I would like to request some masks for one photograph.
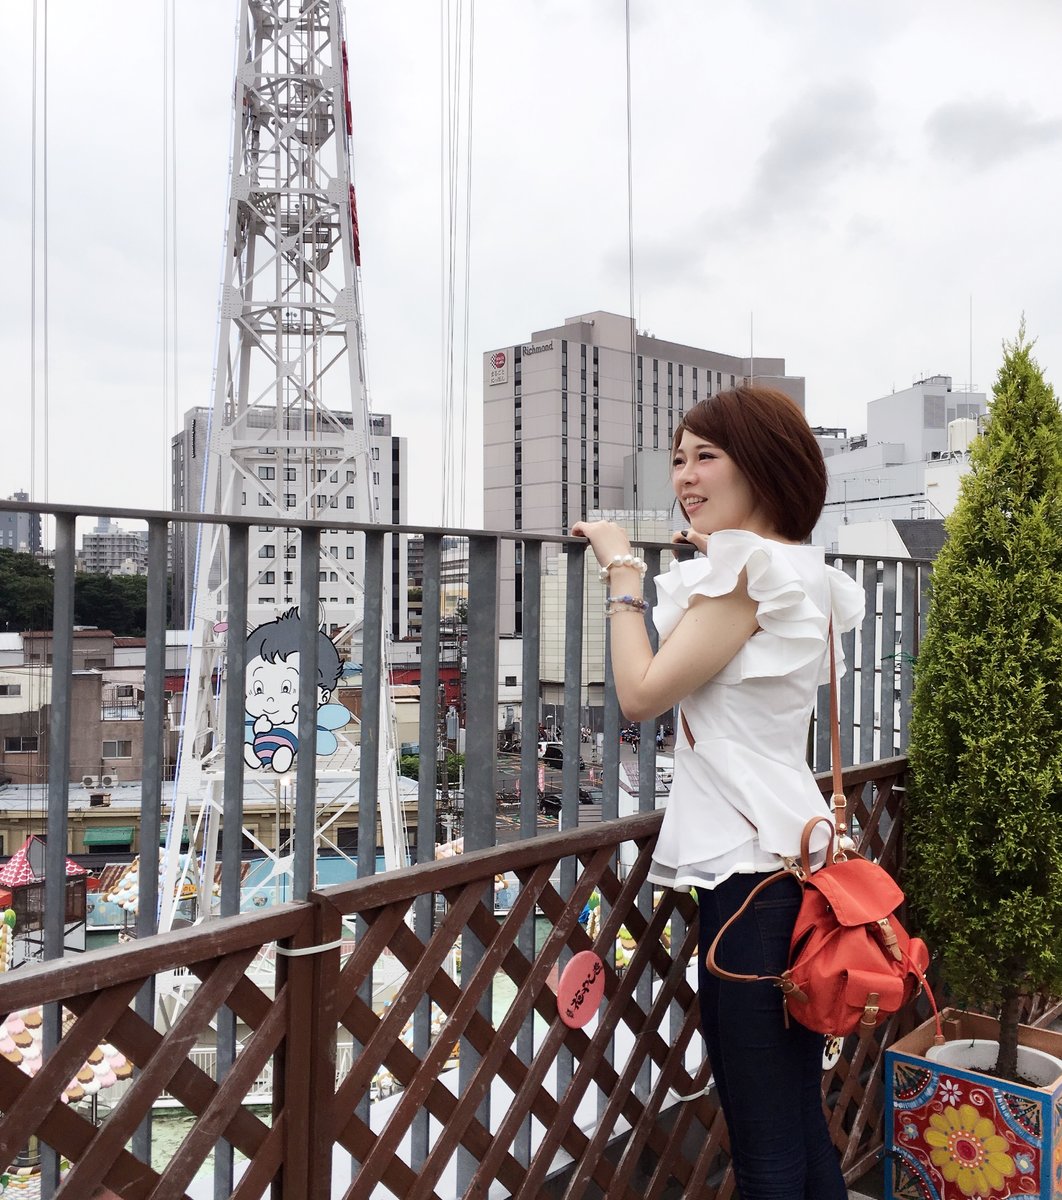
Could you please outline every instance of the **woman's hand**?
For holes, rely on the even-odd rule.
[[[615,556],[631,553],[631,543],[626,531],[614,522],[608,521],[579,521],[571,528],[571,535],[584,537],[589,540],[599,565],[606,566]]]
[[[689,527],[688,529],[674,533],[671,538],[672,543],[693,548],[706,555],[709,540],[708,535],[702,534]]]

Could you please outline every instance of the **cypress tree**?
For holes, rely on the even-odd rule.
[[[1062,993],[1062,412],[1034,357],[1023,319],[1015,342],[1006,344],[985,429],[971,449],[971,469],[963,479],[958,504],[946,524],[948,539],[934,566],[927,632],[916,665],[910,745],[910,788],[905,818],[908,831],[908,891],[931,948],[940,955],[943,979],[958,1002],[996,1015],[1000,1021],[999,1075],[1015,1079],[1020,997],[1039,991]]]

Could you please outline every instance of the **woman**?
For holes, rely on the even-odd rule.
[[[824,503],[827,479],[822,455],[800,409],[782,393],[761,387],[743,387],[700,402],[686,413],[674,434],[672,479],[675,495],[691,528],[676,537],[703,552],[657,577],[659,650],[654,656],[645,627],[642,581],[646,565],[633,555],[627,534],[612,522],[578,522],[571,532],[589,539],[608,585],[612,662],[619,703],[628,720],[653,719],[681,703],[682,727],[676,734],[674,778],[649,878],[659,885],[696,890],[700,911],[700,1005],[703,1032],[728,1130],[741,1200],[844,1200],[847,1194],[820,1104],[822,1037],[785,1018],[781,993],[772,983],[728,983],[707,973],[704,956],[716,932],[766,874],[776,872],[783,857],[799,855],[800,834],[808,818],[825,812],[825,803],[804,760],[808,727],[819,683],[828,678],[827,639],[831,614],[836,634],[854,627],[863,614],[863,589],[824,562],[824,549],[806,544]],[[783,969],[801,896],[796,880],[778,883],[761,895],[720,946],[719,962],[734,973],[777,974]],[[811,843],[821,863],[827,833]]]

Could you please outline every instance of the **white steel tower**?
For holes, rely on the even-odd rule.
[[[242,0],[235,91],[234,138],[215,383],[202,511],[254,517],[249,535],[248,628],[270,622],[300,602],[298,532],[284,527],[285,518],[365,522],[375,520],[358,279],[360,257],[351,158],[351,112],[340,0]],[[162,899],[164,928],[171,918],[180,831],[188,819],[203,865],[200,885],[205,892],[213,883],[222,765],[222,704],[218,682],[225,680],[226,639],[244,634],[227,628],[230,607],[227,539],[222,525],[203,525],[197,555],[188,692]],[[336,527],[322,534],[318,576],[321,599],[316,621],[340,641],[357,634],[362,622],[363,535]],[[333,777],[332,820],[344,794],[341,782],[356,779],[357,752],[341,734],[339,752],[320,764]],[[246,787],[277,792],[289,782],[272,771],[247,771]],[[381,782],[385,788],[395,768],[386,761],[393,739],[384,730]],[[397,812],[396,798],[381,805],[386,844],[396,836],[386,814]],[[350,784],[348,805],[355,802],[356,787]]]

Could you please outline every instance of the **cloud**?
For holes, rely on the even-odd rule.
[[[1029,150],[1062,141],[1062,119],[1040,119],[1028,103],[1013,103],[1001,97],[986,97],[949,103],[939,106],[926,120],[925,127],[931,151],[936,155],[967,168],[983,170],[1019,156]]]
[[[809,209],[841,173],[885,156],[885,140],[877,122],[875,94],[870,87],[856,80],[808,91],[772,124],[764,151],[760,156],[749,197],[752,206],[767,213],[779,208]]]

